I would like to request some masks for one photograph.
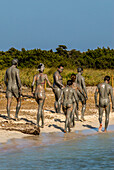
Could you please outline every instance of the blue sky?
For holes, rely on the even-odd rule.
[[[30,49],[39,48],[43,50],[48,50],[52,49],[55,51],[58,46],[62,44],[66,45],[69,50],[74,49],[82,51],[86,51],[88,49],[94,49],[98,47],[105,47],[109,46],[110,48],[114,48],[114,0],[0,0],[0,51],[5,51],[12,47],[21,50],[21,48]]]

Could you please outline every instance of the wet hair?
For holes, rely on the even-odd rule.
[[[64,67],[61,63],[58,67],[58,68],[63,67]]]
[[[72,80],[68,80],[67,83],[68,86],[72,85]]]
[[[40,63],[38,66],[38,69],[41,69],[41,66],[44,64]]]
[[[107,79],[108,83],[110,80],[110,76],[105,76],[104,79],[105,82]]]
[[[78,69],[77,67],[77,72],[79,72],[83,71],[83,68],[79,67]]]
[[[71,78],[72,82],[75,82],[76,76],[74,73],[72,75],[71,73]]]
[[[16,58],[12,60],[12,65],[17,65],[18,63],[18,58],[17,60]]]

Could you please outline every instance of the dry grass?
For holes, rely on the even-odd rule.
[[[85,79],[86,85],[89,86],[95,86],[100,83],[103,82],[104,76],[108,75],[111,76],[113,75],[114,78],[114,70],[112,69],[97,70],[93,69],[84,69],[83,75]],[[38,73],[37,69],[33,68],[28,68],[24,69],[20,69],[20,75],[21,81],[23,86],[31,87],[32,82],[33,78],[34,75]],[[73,73],[77,73],[77,68],[73,70],[69,69],[64,69],[63,73],[61,74],[63,78],[63,84],[65,85],[68,79],[70,79],[71,74]],[[45,73],[47,74],[49,79],[52,84],[53,82],[53,74],[56,70],[56,68],[52,68],[54,67],[50,68],[45,68],[44,74]],[[3,88],[4,86],[4,77],[6,69],[0,71],[0,84]]]

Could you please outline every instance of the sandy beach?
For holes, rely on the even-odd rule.
[[[6,105],[6,101],[5,94],[0,93],[0,99],[1,97],[0,107],[0,143],[4,143],[11,139],[15,138],[15,139],[29,136],[33,136],[34,135],[25,134],[21,132],[19,132],[19,129],[25,129],[29,127],[31,128],[36,126],[37,108],[37,104],[35,100],[33,99],[22,98],[22,102],[21,109],[19,113],[19,117],[20,119],[19,121],[15,121],[14,119],[16,103],[16,100],[13,98],[10,115],[12,119],[9,121],[7,120]],[[53,92],[49,89],[47,89],[46,92],[46,98],[44,108],[45,125],[44,128],[40,128],[40,133],[60,132],[63,133],[65,122],[65,117],[62,110],[61,113],[55,113],[54,108],[54,96]],[[98,109],[95,108],[94,99],[94,92],[96,87],[88,87],[87,89],[88,93],[87,108],[86,107],[85,117],[86,121],[83,122],[75,120],[75,127],[71,128],[71,132],[74,132],[78,130],[93,129],[97,131],[99,126],[98,117]],[[109,125],[114,125],[114,113],[110,112],[110,118]],[[27,94],[31,95],[30,90],[31,89],[23,88],[23,94]],[[81,104],[80,102],[79,109],[79,117],[80,119],[81,109]],[[103,114],[103,128],[104,126],[105,114]],[[9,128],[10,130],[7,129]]]

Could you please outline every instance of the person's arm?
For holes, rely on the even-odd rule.
[[[97,103],[97,96],[99,92],[98,87],[97,87],[95,91],[95,96],[94,94],[95,102],[95,106],[98,107],[99,107]]]
[[[60,82],[57,74],[55,74],[55,83],[61,87],[61,88],[65,86]]]
[[[110,91],[110,93],[112,105],[112,110],[114,113],[114,99],[113,92],[113,88],[111,86]]]
[[[88,99],[86,87],[84,78],[82,78],[81,85],[82,83],[82,87],[86,95],[86,99]]]
[[[53,87],[50,82],[46,73],[46,77],[45,77],[48,84],[52,89]]]
[[[86,96],[82,89],[80,88],[78,84],[75,86],[77,86],[75,90],[77,91],[77,89],[78,89],[80,93],[84,96],[85,99],[86,97]]]
[[[17,68],[17,74],[16,75],[17,81],[17,85],[19,90],[19,94],[21,94],[21,89],[22,91],[21,86],[21,82],[19,74],[19,70]]]
[[[21,89],[21,82],[19,74],[19,70],[17,70],[17,81],[19,89]]]
[[[4,77],[4,82],[7,88],[8,83],[7,80],[7,70]]]
[[[34,86],[36,79],[36,74],[33,78],[32,86],[31,87],[31,91],[34,96],[34,94],[33,89],[34,91]]]

